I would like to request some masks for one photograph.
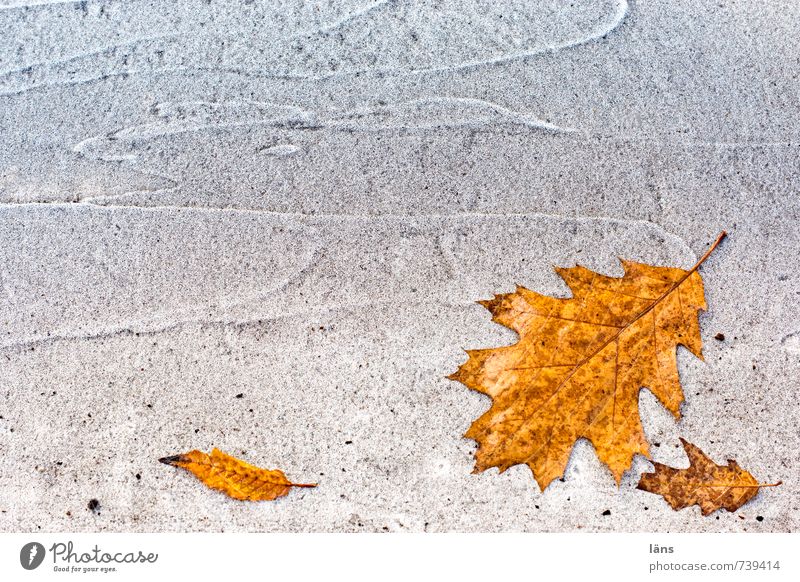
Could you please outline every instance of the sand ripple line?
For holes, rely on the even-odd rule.
[[[86,339],[126,333],[155,333],[190,324],[235,325],[321,309],[344,309],[353,304],[362,309],[375,299],[370,291],[380,282],[390,303],[464,303],[480,290],[471,284],[479,280],[490,289],[521,274],[525,259],[541,256],[545,232],[563,232],[572,247],[551,258],[567,262],[602,232],[627,249],[642,241],[653,241],[649,248],[687,263],[694,254],[685,242],[653,222],[627,219],[537,214],[456,214],[352,216],[348,215],[305,215],[230,209],[198,209],[118,207],[107,210],[85,204],[0,205],[10,241],[28,220],[49,220],[48,241],[31,240],[10,246],[6,271],[15,272],[16,280],[3,277],[9,288],[0,306],[15,323],[0,341],[2,349],[56,341]],[[509,259],[498,263],[497,256],[474,252],[486,238],[496,239],[509,250]],[[114,236],[114,255],[97,248],[97,232],[114,232],[122,225],[119,237]],[[28,272],[45,273],[52,288],[61,292],[39,297],[41,286],[31,284]],[[196,240],[179,264],[168,261],[173,245]],[[425,272],[430,276],[419,288],[409,288],[408,279]],[[35,248],[70,249],[56,260]],[[14,257],[37,256],[42,264],[32,266]],[[23,315],[14,308],[15,300],[27,306]],[[159,218],[165,222],[153,236]],[[74,235],[76,225],[83,236]]]
[[[55,4],[76,4],[81,2],[83,0],[7,0],[0,4],[0,10],[5,10],[22,9]]]
[[[615,0],[610,15],[590,17],[582,7],[556,9],[522,4],[520,21],[503,17],[502,11],[492,4],[466,3],[461,10],[455,3],[441,9],[420,11],[414,5],[378,0],[308,34],[304,23],[289,28],[284,35],[259,36],[246,35],[247,43],[238,36],[211,34],[193,35],[182,32],[139,39],[90,51],[65,59],[42,62],[0,72],[0,95],[14,95],[42,87],[73,86],[103,80],[138,75],[202,73],[209,74],[231,74],[266,79],[308,82],[358,75],[394,76],[450,73],[491,66],[540,55],[555,53],[602,39],[620,26],[629,12],[628,0]],[[447,34],[448,43],[440,47],[436,39]],[[473,26],[472,16],[479,18]]]
[[[379,0],[355,11],[334,22],[330,23],[319,28],[317,32],[328,32],[337,29],[353,20],[364,16],[379,8],[388,4],[394,0]]]
[[[526,113],[521,113],[507,108],[493,102],[472,98],[450,97],[430,97],[377,107],[353,110],[333,117],[327,124],[334,129],[342,129],[366,131],[399,130],[424,130],[459,127],[476,128],[489,125],[514,125],[557,132],[570,132],[574,130],[553,124]]]
[[[521,113],[492,102],[471,98],[445,97],[432,97],[382,106],[361,108],[342,112],[312,112],[296,106],[264,102],[236,101],[216,102],[196,101],[158,104],[155,108],[159,120],[123,128],[107,134],[86,138],[73,146],[72,151],[94,161],[136,163],[141,151],[149,151],[142,144],[165,138],[177,139],[183,134],[218,131],[240,128],[247,129],[258,126],[279,132],[315,130],[376,132],[383,131],[432,131],[448,128],[480,128],[514,125],[536,130],[555,132],[570,132],[574,130],[550,123],[527,113]],[[277,143],[260,151],[265,155],[281,158],[293,156],[304,148],[294,143]],[[155,175],[172,183],[172,187],[158,189],[166,193],[179,187],[179,182],[171,177],[147,172],[148,176]],[[128,196],[131,192],[92,196],[92,202]]]
[[[618,0],[610,21],[606,24],[584,36],[578,36],[560,43],[556,43],[544,47],[507,53],[493,58],[468,61],[449,66],[423,68],[406,71],[399,71],[395,69],[387,69],[378,71],[362,70],[356,73],[361,74],[370,72],[388,75],[395,74],[410,74],[417,75],[435,73],[449,73],[484,67],[494,66],[513,61],[551,53],[555,53],[590,43],[604,38],[621,26],[629,13],[630,8],[627,0]],[[339,76],[338,74],[319,76],[316,80]]]
[[[161,119],[157,121],[123,128],[110,133],[85,139],[74,145],[72,150],[88,158],[106,161],[132,161],[138,159],[133,145],[163,137],[193,132],[212,131],[231,127],[265,125],[284,129],[313,127],[317,123],[314,115],[302,108],[266,102],[238,101],[217,102],[193,101],[174,103],[162,103],[155,106],[156,113]],[[295,149],[283,147],[272,152],[279,157],[294,153]]]

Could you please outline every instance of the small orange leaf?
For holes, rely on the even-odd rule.
[[[673,509],[678,510],[694,505],[700,506],[703,515],[707,515],[719,509],[735,511],[756,495],[761,487],[776,486],[782,484],[761,484],[747,471],[738,466],[737,461],[729,460],[727,465],[717,465],[697,447],[683,439],[681,441],[689,459],[690,465],[687,469],[677,469],[655,462],[655,472],[643,474],[637,487],[638,489],[661,495]]]
[[[218,490],[235,499],[253,501],[273,500],[286,495],[292,487],[316,487],[316,484],[297,484],[290,482],[282,471],[263,469],[240,460],[214,448],[210,455],[198,450],[193,450],[187,453],[158,459],[162,463],[187,469],[209,487]]]

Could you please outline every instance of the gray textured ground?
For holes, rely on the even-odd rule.
[[[0,530],[556,531],[560,530],[787,531],[798,530],[800,321],[799,245],[800,7],[796,2],[596,1],[588,2],[444,2],[48,1],[0,0]],[[616,256],[688,268],[722,228],[732,235],[703,267],[709,311],[701,316],[706,363],[681,350],[678,361],[687,399],[677,424],[648,391],[641,395],[642,418],[657,461],[685,465],[678,435],[696,443],[718,461],[734,458],[763,482],[784,481],[738,511],[701,518],[698,508],[674,512],[659,498],[633,488],[650,463],[639,457],[618,490],[586,441],[575,448],[565,478],[540,494],[526,467],[471,476],[473,443],[460,437],[489,400],[445,378],[464,360],[463,348],[502,346],[515,338],[472,301],[521,285],[549,294],[568,292],[550,266],[580,263],[604,273],[622,274]],[[161,455],[214,446],[320,486],[271,503],[242,504],[205,489],[191,477],[155,462]],[[99,513],[86,508],[90,498],[100,500]]]

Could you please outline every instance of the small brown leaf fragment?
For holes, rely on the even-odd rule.
[[[683,439],[680,440],[691,463],[687,469],[677,469],[655,462],[655,472],[643,474],[637,487],[638,489],[660,495],[668,502],[673,509],[678,510],[694,505],[700,506],[703,516],[708,515],[719,509],[725,509],[732,512],[737,510],[756,495],[761,487],[777,486],[781,484],[761,484],[747,471],[738,466],[737,461],[729,460],[727,465],[717,465],[697,447]]]
[[[272,500],[287,495],[292,487],[316,487],[316,484],[298,484],[290,482],[282,471],[263,469],[240,460],[214,448],[210,454],[197,450],[193,450],[187,453],[158,459],[162,463],[183,468],[192,473],[208,487],[216,489],[237,500],[257,501]]]

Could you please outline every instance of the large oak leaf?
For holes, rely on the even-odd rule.
[[[638,410],[639,390],[646,386],[677,419],[683,398],[676,362],[676,347],[681,344],[702,359],[698,311],[706,308],[703,284],[697,269],[726,234],[722,233],[706,254],[689,270],[654,266],[623,260],[624,277],[608,277],[579,266],[555,269],[573,293],[571,298],[553,298],[519,287],[514,292],[479,302],[492,313],[493,320],[519,333],[519,342],[511,346],[467,351],[469,358],[450,378],[493,398],[492,407],[471,426],[465,436],[478,442],[476,472],[497,466],[501,472],[517,464],[528,464],[541,489],[563,474],[575,441],[586,437],[594,446],[600,460],[607,465],[618,483],[637,453],[650,457]]]

